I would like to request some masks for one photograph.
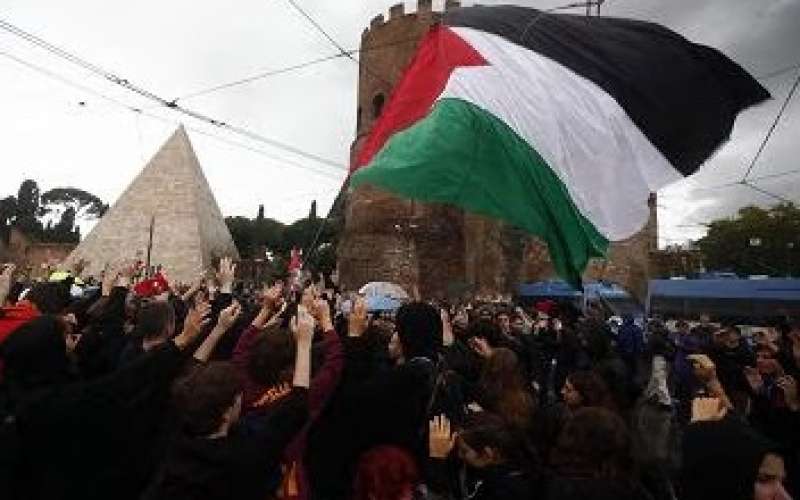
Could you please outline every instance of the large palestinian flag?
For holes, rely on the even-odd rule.
[[[418,50],[356,158],[350,185],[369,183],[403,196],[426,201],[451,203],[474,212],[496,217],[541,237],[547,244],[557,273],[576,285],[590,258],[604,255],[610,242],[625,239],[641,229],[649,217],[648,194],[694,171],[728,138],[738,112],[769,97],[768,92],[736,64],[712,48],[697,45],[656,24],[625,19],[546,14],[534,9],[512,6],[477,6],[453,10],[421,40]]]

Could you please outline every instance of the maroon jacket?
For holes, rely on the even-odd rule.
[[[308,403],[309,417],[305,426],[295,437],[286,449],[283,456],[284,477],[278,497],[283,498],[305,500],[309,498],[309,485],[302,459],[305,451],[308,430],[322,411],[338,385],[344,363],[344,356],[341,341],[335,330],[328,330],[324,335],[322,342],[325,357],[321,367],[311,380],[308,395]],[[262,331],[250,325],[241,336],[234,350],[232,360],[244,379],[243,408],[247,411],[271,388],[256,382],[249,377],[247,369],[251,352]]]

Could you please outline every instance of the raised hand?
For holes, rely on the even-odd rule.
[[[270,287],[265,289],[263,293],[263,307],[270,310],[274,310],[278,308],[283,299],[282,300],[283,282],[278,281]]]
[[[692,364],[694,373],[701,382],[706,383],[716,379],[716,370],[713,361],[707,356],[703,354],[692,354],[687,357]]]
[[[473,337],[469,342],[470,345],[475,352],[484,358],[488,358],[492,353],[493,349],[489,344],[487,340],[481,337]]]
[[[318,295],[315,285],[311,284],[303,290],[301,295],[300,304],[310,310],[314,308],[314,301],[317,299]]]
[[[189,301],[198,291],[203,286],[204,282],[204,275],[200,275],[191,283],[190,287],[185,291],[181,297],[181,300],[185,303]]]
[[[368,324],[367,306],[366,301],[363,297],[359,296],[354,298],[352,310],[348,319],[348,336],[353,337],[359,337],[366,331]]]
[[[112,272],[115,278],[115,282],[111,287],[118,286],[128,288],[133,282],[134,277],[139,270],[138,263],[135,261],[123,261],[123,262],[114,266],[111,266]]]
[[[313,317],[304,306],[298,305],[297,314],[291,321],[291,326],[297,347],[295,358],[295,368],[293,380],[294,387],[303,387],[308,388],[310,384],[311,363],[310,359],[311,355],[311,346],[313,335],[315,322]]]
[[[195,351],[193,355],[193,358],[203,363],[207,362],[220,340],[236,321],[241,313],[241,306],[237,301],[233,301],[229,306],[220,312],[216,326],[214,328]],[[197,327],[198,318],[193,316],[192,321],[195,327]],[[201,316],[200,321],[200,328],[208,322],[207,319],[204,323]],[[204,310],[208,303],[203,303],[202,307]],[[202,314],[202,309],[197,314]]]
[[[5,265],[0,275],[0,306],[4,305],[5,301],[7,297],[10,292],[13,279],[13,274],[16,268],[14,264],[10,263]]]
[[[314,318],[304,306],[298,305],[297,314],[291,321],[291,328],[298,346],[305,346],[310,347],[313,335],[315,324]]]
[[[448,311],[444,308],[441,308],[440,313],[441,320],[442,324],[442,331],[443,335],[442,339],[444,347],[449,347],[454,343],[455,339],[453,331],[452,325]]]
[[[230,257],[223,257],[220,261],[216,277],[220,284],[220,293],[231,293],[235,275],[236,263],[235,265]]]
[[[326,332],[334,329],[331,318],[331,312],[329,303],[325,300],[317,297],[313,302],[310,311],[314,318],[319,324],[321,329]]]
[[[451,452],[455,444],[456,435],[452,433],[449,419],[444,414],[433,418],[429,423],[429,456],[438,459],[445,459]]]
[[[699,397],[692,400],[692,409],[691,422],[707,421],[717,421],[722,419],[727,412],[727,406],[721,398],[713,397]]]
[[[800,411],[800,399],[798,396],[798,384],[796,379],[788,374],[777,379],[777,385],[782,391],[784,395],[784,399],[789,409],[795,412]]]
[[[210,321],[209,315],[211,311],[211,305],[207,302],[202,302],[197,304],[194,308],[190,309],[184,321],[183,331],[173,340],[179,349],[183,349],[194,340],[197,338],[202,330]]]
[[[238,301],[234,300],[230,306],[220,311],[217,326],[227,331],[236,321],[241,313],[242,307]]]
[[[120,271],[117,269],[107,265],[104,270],[104,273],[101,285],[101,293],[103,297],[108,297],[110,294],[112,289],[116,286],[120,276]]]

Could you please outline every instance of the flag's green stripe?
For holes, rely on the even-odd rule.
[[[368,183],[403,196],[424,201],[450,203],[470,211],[498,218],[540,237],[547,243],[554,266],[559,276],[576,285],[590,258],[604,256],[609,242],[577,209],[564,185],[535,150],[502,121],[476,106],[461,99],[447,98],[439,101],[427,117],[392,137],[369,165],[357,171],[351,180],[352,187]]]

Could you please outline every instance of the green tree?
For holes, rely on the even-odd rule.
[[[76,217],[76,211],[73,207],[69,207],[63,211],[58,222],[49,232],[45,232],[45,241],[64,243],[78,243],[80,238],[79,229],[75,227]]]
[[[7,238],[9,229],[14,226],[30,237],[47,242],[78,242],[80,238],[80,231],[76,224],[78,220],[82,220],[101,217],[109,207],[96,196],[81,189],[69,187],[52,189],[43,194],[35,180],[27,179],[20,185],[16,197],[10,196],[0,200],[0,236]],[[50,220],[45,226],[42,219],[49,215],[58,216],[58,221],[55,225]]]
[[[247,258],[251,258],[253,249],[253,221],[245,217],[239,216],[233,217],[226,217],[225,221],[234,243],[242,257]]]
[[[43,230],[43,226],[39,219],[45,213],[41,204],[41,195],[39,186],[34,180],[28,179],[23,181],[18,190],[15,207],[14,226],[18,228],[23,232],[29,235],[36,237],[40,236]]]
[[[286,272],[286,267],[292,247],[306,250],[307,267],[314,273],[320,272],[329,273],[336,267],[336,248],[341,225],[335,216],[326,221],[316,216],[314,204],[308,217],[286,225],[273,219],[265,218],[261,205],[255,219],[238,216],[225,219],[235,244],[243,258],[264,258],[262,251],[271,252],[272,258],[273,275],[278,276]],[[316,241],[315,248],[310,247]]]
[[[796,276],[800,274],[800,208],[791,203],[783,203],[767,209],[751,206],[741,208],[735,217],[711,222],[706,236],[698,241],[698,245],[704,255],[707,268],[711,270],[730,270],[742,275],[764,274],[774,276]]]
[[[4,241],[8,241],[9,230],[15,218],[16,212],[16,198],[13,196],[9,196],[0,200],[0,237]]]
[[[109,206],[96,196],[86,191],[77,188],[69,187],[63,188],[55,188],[48,191],[41,196],[41,203],[47,211],[72,209],[77,219],[96,218],[103,217]]]

